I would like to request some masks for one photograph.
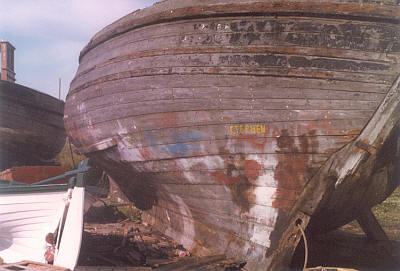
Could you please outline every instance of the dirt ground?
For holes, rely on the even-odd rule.
[[[149,270],[157,270],[160,268],[167,270],[174,270],[178,268],[181,270],[209,270],[232,271],[240,270],[244,264],[227,259],[222,255],[199,258],[193,256],[179,244],[170,238],[157,231],[153,230],[151,226],[142,224],[139,216],[130,214],[125,211],[131,206],[122,206],[114,207],[109,205],[105,205],[101,202],[97,202],[88,212],[85,217],[84,231],[80,256],[77,266],[116,266],[149,267]]]
[[[372,241],[367,239],[357,221],[353,221],[337,230],[323,235],[310,237],[308,241],[309,253],[309,257],[308,266],[337,266],[362,270],[374,271],[389,270],[400,270],[400,186],[384,202],[371,209],[390,240],[390,248],[384,241]],[[304,244],[300,243],[294,256],[292,266],[298,267],[303,265],[304,259]]]

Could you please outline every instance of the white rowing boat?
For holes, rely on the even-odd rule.
[[[31,185],[23,183],[6,181],[0,181],[0,256],[6,263],[22,261],[26,260],[45,263],[51,262],[56,266],[64,267],[73,270],[76,266],[79,255],[82,237],[85,187],[84,186],[84,175],[89,168],[85,159],[79,169]],[[48,184],[52,181],[72,175],[77,175],[71,178],[69,184]]]

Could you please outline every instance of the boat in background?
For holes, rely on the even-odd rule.
[[[167,0],[125,16],[97,33],[80,53],[80,64],[67,97],[64,117],[67,134],[78,150],[102,166],[143,213],[143,220],[182,244],[195,255],[201,256],[222,254],[245,261],[247,270],[286,270],[301,236],[300,228],[307,228],[307,234],[328,231],[357,218],[369,237],[379,239],[382,235],[373,219],[369,208],[385,199],[400,184],[400,89],[399,85],[400,65],[400,7],[395,0],[371,1],[337,0],[215,0],[193,1]]]
[[[44,263],[51,262],[56,266],[64,267],[73,270],[77,264],[82,237],[83,225],[84,201],[85,190],[84,186],[85,180],[90,174],[88,160],[84,160],[80,164],[78,169],[32,184],[4,180],[0,181],[0,258],[7,263],[26,261],[31,261]],[[61,184],[54,184],[55,181],[71,177],[69,183]]]
[[[69,170],[65,167],[59,166],[21,166],[19,167],[15,167],[9,168],[3,171],[0,171],[0,180],[17,181],[31,184],[36,182],[63,174]],[[68,183],[68,178],[63,180],[59,180],[54,183]]]
[[[13,55],[14,47],[8,42],[0,41],[0,48],[2,60],[2,65],[0,85],[0,170],[6,169],[13,166],[32,165],[52,165],[52,159],[63,149],[66,137],[63,122],[64,102],[48,95],[27,87],[15,83],[14,62]]]

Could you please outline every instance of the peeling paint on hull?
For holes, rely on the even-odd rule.
[[[343,1],[336,3],[325,1],[209,1],[196,4],[180,1],[165,1],[127,16],[99,32],[81,52],[80,65],[68,95],[64,119],[67,132],[78,149],[98,162],[122,187],[132,201],[144,211],[144,219],[198,255],[222,254],[246,260],[250,270],[279,270],[288,265],[300,236],[290,221],[301,219],[306,226],[311,218],[303,212],[293,214],[312,180],[331,157],[358,137],[384,99],[400,71],[400,50],[395,37],[400,35],[398,24],[399,7],[390,0],[381,5],[375,1]],[[379,198],[388,196],[396,180],[388,177],[389,188],[382,192]],[[356,203],[349,199],[347,206]]]

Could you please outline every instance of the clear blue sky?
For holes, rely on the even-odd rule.
[[[69,88],[69,84],[74,76],[78,66],[78,57],[81,49],[88,43],[92,36],[103,28],[121,17],[134,11],[151,5],[160,0],[0,0],[0,40],[7,40],[16,48],[15,55],[15,61],[16,83],[30,87],[58,98],[58,78],[62,78],[61,97],[64,101]]]

